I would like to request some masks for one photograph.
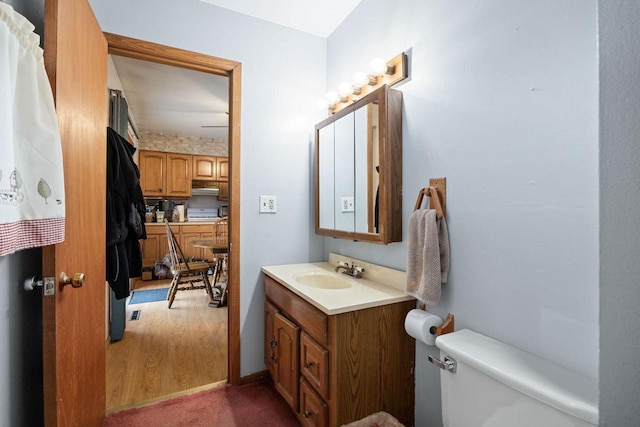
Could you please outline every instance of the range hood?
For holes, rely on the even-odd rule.
[[[219,192],[219,188],[192,188],[192,196],[218,196]]]

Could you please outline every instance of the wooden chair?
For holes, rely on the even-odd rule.
[[[210,304],[217,307],[226,305],[227,293],[227,270],[228,248],[228,217],[222,217],[213,224],[213,244],[216,249],[212,249],[215,265],[213,280],[213,287],[219,291],[219,296]]]
[[[168,308],[171,308],[176,295],[177,291],[186,290],[204,289],[209,297],[210,301],[213,301],[213,291],[207,273],[210,267],[207,262],[188,262],[184,256],[182,250],[173,233],[167,220],[165,218],[165,224],[171,261],[170,273],[174,276],[167,294]],[[189,286],[180,286],[185,284]],[[202,284],[196,285],[198,283]]]

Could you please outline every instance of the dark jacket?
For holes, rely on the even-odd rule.
[[[107,258],[106,267],[107,279],[118,300],[129,296],[129,278],[142,276],[142,256],[138,240],[147,238],[144,224],[145,212],[144,199],[140,185],[140,174],[132,156],[136,149],[125,139],[112,129],[107,127],[107,178],[106,201],[106,234]]]

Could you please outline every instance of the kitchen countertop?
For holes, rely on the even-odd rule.
[[[335,272],[336,263],[324,262],[317,263],[307,263],[267,266],[262,267],[262,272],[274,279],[290,290],[328,315],[332,315],[400,302],[414,300],[414,298],[406,295],[403,289],[372,280],[372,276],[379,277],[375,273],[376,268],[371,269],[369,264],[364,263],[365,267],[365,277],[356,279],[344,274]],[[295,276],[306,273],[319,273],[333,275],[350,282],[352,286],[345,289],[326,289],[307,286],[296,281]],[[393,270],[391,276],[400,277],[406,273]],[[374,270],[374,272],[367,278],[368,270]],[[377,265],[377,269],[391,270]],[[356,266],[364,264],[356,262]],[[383,273],[381,277],[389,277]]]
[[[195,225],[212,225],[216,224],[217,220],[213,220],[215,221],[194,221],[190,222],[186,221],[182,222],[169,222],[170,225],[188,225],[186,226]],[[151,226],[160,226],[164,227],[164,222],[146,222],[145,225],[146,227]]]

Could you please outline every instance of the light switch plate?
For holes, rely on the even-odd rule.
[[[267,196],[261,195],[260,198],[260,203],[259,212],[262,213],[276,213],[276,196]]]
[[[354,197],[350,196],[352,197],[342,197],[341,200],[341,212],[354,212]]]

